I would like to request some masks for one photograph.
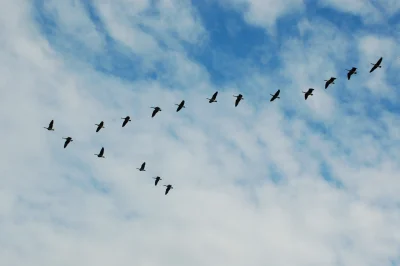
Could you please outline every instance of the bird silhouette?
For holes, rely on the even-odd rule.
[[[149,107],[152,108],[155,110],[152,112],[152,118],[160,111],[162,111],[160,107]]]
[[[165,185],[163,186],[167,187],[165,193],[165,195],[167,195],[171,188],[172,189],[173,189],[172,185]]]
[[[122,124],[122,127],[125,127],[128,122],[132,120],[129,118],[131,117],[127,116],[124,118],[120,118],[124,120]]]
[[[306,101],[308,97],[314,95],[312,94],[314,89],[310,88],[309,88],[307,92],[303,92],[305,95],[305,99]]]
[[[95,154],[97,157],[101,158],[105,158],[104,155],[104,147],[102,147],[99,154]]]
[[[49,131],[54,131],[53,124],[54,126],[54,120],[51,120],[48,126],[49,127],[43,127]]]
[[[332,77],[328,80],[323,80],[326,81],[325,85],[325,89],[327,89],[330,84],[336,84],[334,82],[336,78],[334,77]]]
[[[243,94],[240,94],[236,96],[234,94],[233,97],[236,97],[235,103],[235,107],[237,107],[239,103],[242,99],[244,99],[242,95]]]
[[[375,64],[371,63],[373,66],[370,71],[371,74],[375,69],[380,68],[381,68],[381,65],[380,65],[383,59],[382,56]]]
[[[280,99],[279,95],[280,93],[280,89],[277,89],[279,90],[274,93],[276,94],[271,95],[273,94],[269,94],[273,97],[270,99],[270,102],[274,101],[276,99]]]
[[[69,143],[73,141],[71,137],[66,137],[68,138],[62,138],[66,140],[64,144],[64,150],[68,145]]]
[[[104,123],[102,120],[99,124],[95,124],[97,127],[96,132],[99,132],[102,128],[106,128],[104,127]]]
[[[217,94],[218,96],[218,91],[217,91],[212,95],[211,99],[207,98],[208,101],[209,99],[209,103],[218,102],[216,100]]]
[[[140,171],[145,171],[145,168],[146,162],[143,162],[140,168],[135,168],[138,169]]]
[[[180,104],[174,104],[178,106],[177,110],[175,111],[178,112],[183,108],[185,108],[184,103],[185,105],[185,101],[183,99]]]
[[[348,73],[347,75],[349,81],[350,79],[353,74],[357,74],[357,68],[356,67],[352,67],[352,69],[351,70],[345,69],[349,72]]]
[[[157,186],[158,182],[163,179],[160,178],[162,177],[156,176],[158,177],[153,177],[154,180],[155,178],[155,186]]]

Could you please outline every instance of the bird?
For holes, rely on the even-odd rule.
[[[131,121],[130,117],[128,116],[124,117],[126,118],[120,118],[125,120],[123,121],[122,126],[122,127],[126,127],[124,126],[130,121]]]
[[[43,127],[49,131],[54,131],[53,124],[54,126],[54,120],[51,120],[48,126],[49,127]]]
[[[101,129],[106,127],[104,127],[104,123],[102,120],[99,124],[95,124],[97,127],[96,132],[99,132],[100,130]]]
[[[218,96],[218,91],[217,91],[212,95],[211,99],[207,98],[208,101],[209,99],[209,103],[218,102],[216,100],[217,94]]]
[[[96,157],[102,158],[106,158],[102,155],[104,155],[104,147],[102,147],[99,154],[94,154],[98,156]]]
[[[160,111],[162,111],[160,107],[150,107],[154,109],[154,111],[152,113],[152,117],[153,117]]]
[[[383,59],[382,56],[375,64],[371,63],[373,66],[370,71],[370,73],[374,71],[375,69],[380,68],[382,67],[380,65]]]
[[[311,95],[312,97],[313,94],[312,93],[314,89],[313,88],[309,88],[307,92],[302,92],[305,93],[305,100],[307,100],[307,98]]]
[[[325,89],[327,89],[330,84],[336,84],[334,82],[336,78],[334,77],[332,77],[328,80],[323,80],[326,81],[325,85]]]
[[[163,179],[160,178],[162,177],[156,176],[158,177],[153,177],[154,180],[155,178],[155,186],[157,186],[158,182]]]
[[[279,95],[280,93],[280,89],[277,90],[279,91],[276,91],[274,95],[270,94],[272,97],[270,100],[270,102],[271,102],[278,98],[279,99],[280,99]]]
[[[236,96],[234,95],[232,96],[237,98],[235,102],[235,107],[237,107],[239,103],[242,99],[244,99],[242,95],[243,94],[240,94]]]
[[[64,144],[64,150],[66,148],[71,141],[73,141],[71,137],[66,137],[68,138],[62,138],[66,140]]]
[[[173,189],[172,185],[165,185],[163,186],[167,187],[165,193],[165,195],[167,195],[171,188],[172,189]]]
[[[178,106],[177,110],[175,111],[177,112],[181,110],[183,108],[185,108],[184,103],[185,105],[185,101],[183,99],[180,104],[174,104]]]
[[[138,169],[140,171],[145,171],[145,167],[146,163],[144,162],[143,162],[140,168],[135,168]]]
[[[349,81],[350,79],[353,74],[357,74],[357,68],[356,67],[352,67],[352,69],[350,70],[347,69],[345,70],[349,71],[347,75]]]

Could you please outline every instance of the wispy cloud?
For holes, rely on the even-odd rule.
[[[0,89],[1,154],[0,205],[0,256],[4,265],[241,265],[399,265],[400,235],[400,193],[399,171],[400,127],[398,102],[399,36],[395,24],[398,6],[395,2],[351,1],[343,6],[340,1],[326,1],[322,4],[300,1],[206,1],[202,2],[165,0],[155,1],[8,1],[0,11]],[[370,74],[368,69],[382,56],[382,67]],[[347,80],[346,69],[358,67],[358,74]],[[70,136],[75,140],[64,150],[62,137]],[[315,88],[314,95],[305,101],[302,91]],[[325,90],[324,80],[337,76],[337,81]],[[244,100],[235,108],[233,95],[243,94]],[[188,107],[176,113],[176,105],[183,99]],[[271,103],[270,97],[278,88],[282,97]],[[162,111],[151,119],[152,106],[160,106]],[[205,100],[218,90],[217,104]],[[54,133],[42,129],[55,119]],[[133,120],[122,129],[122,118],[128,115]],[[95,157],[101,147],[105,147],[105,159]],[[96,134],[96,124],[105,121],[105,128]],[[158,186],[154,187],[154,175],[163,177]],[[136,168],[146,161],[146,172],[139,172]],[[166,183],[174,187],[168,195],[164,195]]]

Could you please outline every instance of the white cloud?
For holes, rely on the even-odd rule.
[[[0,256],[4,265],[160,265],[263,265],[267,262],[276,265],[390,265],[389,260],[397,257],[400,244],[398,204],[400,184],[397,177],[400,164],[397,156],[400,125],[397,116],[386,111],[379,114],[380,127],[367,114],[371,104],[362,102],[367,94],[362,82],[347,83],[342,64],[354,45],[360,54],[360,64],[368,66],[363,60],[375,60],[373,37],[366,36],[355,44],[333,26],[326,24],[310,27],[303,21],[300,27],[308,37],[284,41],[279,56],[283,67],[267,76],[256,68],[221,87],[211,84],[208,70],[187,56],[181,42],[202,43],[207,33],[189,2],[161,2],[159,17],[146,14],[149,2],[129,1],[98,2],[97,7],[110,35],[152,65],[156,60],[164,63],[168,69],[158,80],[150,81],[144,77],[130,82],[98,72],[78,57],[66,58],[47,42],[38,30],[25,2],[8,1],[7,8],[0,11],[0,76],[0,112],[2,151],[0,158]],[[75,3],[64,8],[57,7],[62,30],[69,30],[72,38],[81,38],[79,29],[87,30],[89,36],[97,36],[95,29],[81,7]],[[345,189],[338,189],[324,180],[320,163],[329,165],[332,177],[341,181]],[[168,196],[164,195],[164,187],[154,187],[152,176],[163,177],[161,183],[175,186]],[[398,52],[389,39],[377,45],[389,56]],[[346,90],[361,96],[346,104],[338,95]],[[323,89],[323,79],[338,75],[338,83],[327,90]],[[270,104],[269,95],[282,85],[282,98]],[[315,86],[315,95],[305,102],[301,90]],[[245,100],[235,108],[232,94],[243,93]],[[174,103],[186,100],[187,108],[176,114]],[[158,105],[164,110],[152,119],[150,106]],[[55,132],[48,132],[43,128],[51,119],[55,119]],[[220,91],[217,103],[209,104],[206,99],[216,91]],[[74,142],[64,150],[62,137],[73,136]],[[121,129],[121,118],[130,114],[132,122]],[[95,122],[105,121],[105,129],[95,134]],[[104,145],[106,160],[93,156]],[[138,20],[151,28],[151,33],[139,29]],[[135,170],[143,161],[147,162],[146,173]],[[89,46],[102,42],[90,37],[84,41]],[[280,182],[272,182],[276,171],[283,176]],[[326,135],[316,129],[316,125],[326,127]],[[158,41],[170,44],[172,49],[165,49]],[[370,76],[363,76],[362,81],[369,85]],[[296,111],[289,119],[287,110]],[[99,187],[108,193],[98,192]]]

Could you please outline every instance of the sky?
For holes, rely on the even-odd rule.
[[[200,0],[64,0],[3,0],[0,12],[0,144],[0,258],[3,266],[104,266],[115,265],[162,266],[266,266],[389,266],[400,265],[400,114],[398,86],[400,82],[400,2],[395,0]],[[382,56],[382,67],[369,74],[370,67]],[[305,100],[302,92],[314,87],[314,95]],[[244,98],[236,108],[233,95],[241,93]],[[151,119],[152,106],[160,106],[162,111]],[[347,69],[358,67],[357,73],[347,80]],[[281,98],[270,103],[271,95],[279,89]],[[325,80],[336,76],[336,82],[325,89]],[[216,104],[207,101],[215,91],[219,92]],[[63,138],[69,136],[74,139],[65,150]],[[96,124],[103,120],[105,128],[96,133]],[[177,105],[183,100],[187,107],[176,113]],[[54,119],[54,132],[43,129]],[[132,121],[121,128],[124,116],[130,116]],[[155,175],[163,178],[158,185],[153,184]],[[146,172],[136,170],[146,161]],[[167,196],[164,185],[174,186]],[[103,146],[105,158],[96,157]]]

